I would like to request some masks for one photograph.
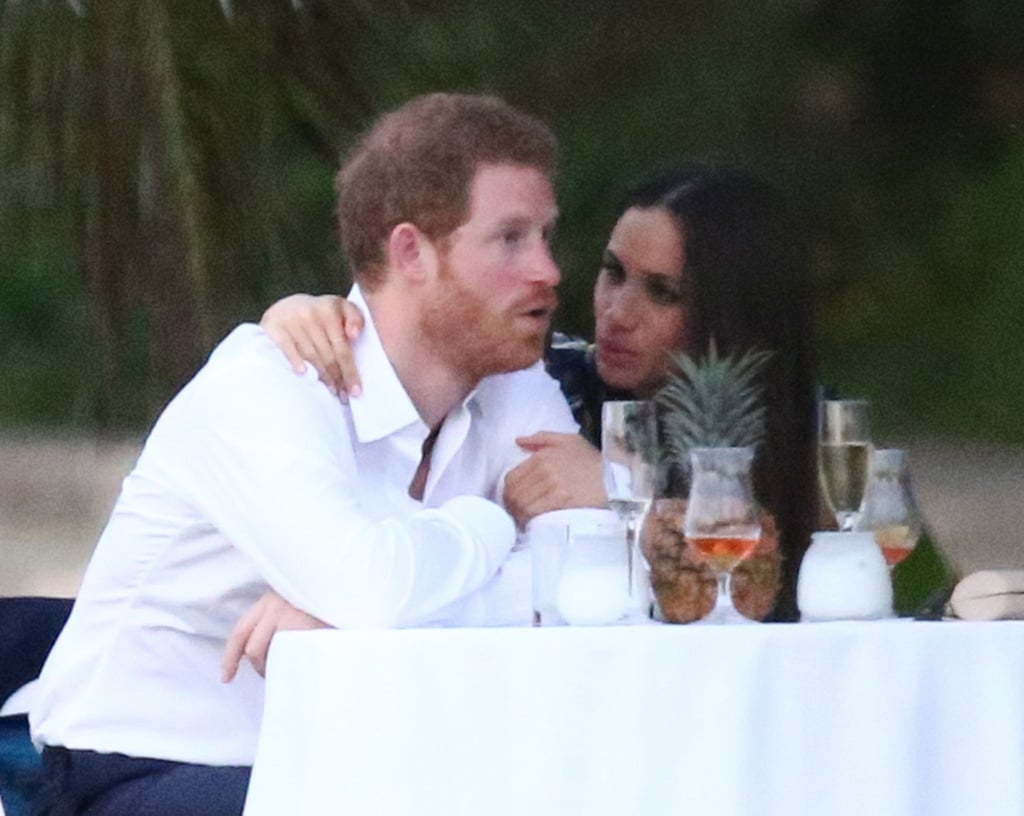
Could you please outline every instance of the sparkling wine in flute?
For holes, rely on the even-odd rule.
[[[731,572],[740,563],[751,556],[759,541],[759,537],[723,536],[695,536],[686,538],[687,543],[694,547],[704,561],[708,563],[716,573],[726,571]]]
[[[649,582],[646,576],[646,567],[638,545],[638,532],[653,500],[658,458],[656,409],[653,401],[605,401],[602,406],[602,469],[609,507],[625,522],[626,532],[624,544],[628,563],[629,610],[628,619],[646,622],[649,605]]]
[[[850,442],[852,443],[834,444],[824,443],[820,445],[820,471],[826,498],[832,510],[837,516],[856,514],[861,505],[867,481],[870,451],[868,442]]]
[[[824,400],[819,403],[819,475],[823,496],[835,515],[840,531],[849,531],[855,528],[859,515],[869,474],[868,470],[870,457],[869,404],[866,400]]]

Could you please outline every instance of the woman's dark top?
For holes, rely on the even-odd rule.
[[[558,381],[584,437],[596,447],[601,447],[601,405],[607,400],[621,400],[634,398],[629,392],[611,390],[603,383],[597,373],[593,344],[582,339],[555,332],[545,357],[546,371]]]

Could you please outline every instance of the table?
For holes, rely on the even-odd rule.
[[[245,815],[252,816],[363,814],[398,816],[519,816],[731,814],[960,816],[1024,814],[1024,622],[963,623],[897,620],[786,625],[585,627],[287,633],[276,637],[268,665],[266,707]]]

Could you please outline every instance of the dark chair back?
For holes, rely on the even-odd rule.
[[[18,689],[38,676],[49,651],[65,623],[73,605],[73,599],[39,597],[0,598],[0,705]],[[7,816],[30,816],[33,811],[32,800],[40,783],[41,761],[30,740],[27,716],[19,715],[0,717],[0,795]]]
[[[0,597],[0,704],[19,688],[38,676],[46,657],[67,619],[73,604],[73,599],[44,597]]]

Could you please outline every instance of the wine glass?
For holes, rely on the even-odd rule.
[[[609,506],[625,524],[631,618],[646,618],[649,604],[646,571],[638,544],[638,531],[654,497],[658,456],[656,411],[653,401],[605,401],[602,407],[602,455],[603,475]]]
[[[871,446],[868,415],[869,403],[865,400],[823,400],[819,407],[819,473],[824,496],[836,518],[840,532],[854,530],[867,481]]]
[[[695,448],[690,451],[692,479],[684,522],[684,538],[698,556],[715,570],[718,586],[716,606],[703,621],[709,623],[753,623],[735,608],[732,597],[732,573],[736,566],[754,552],[761,534],[760,512],[753,495],[751,473],[754,451],[753,447],[724,447],[720,448]]]
[[[911,486],[906,451],[897,449],[878,449],[873,452],[869,479],[865,492],[861,513],[855,529],[872,532],[890,570],[908,557],[916,545],[922,531],[922,520]]]

